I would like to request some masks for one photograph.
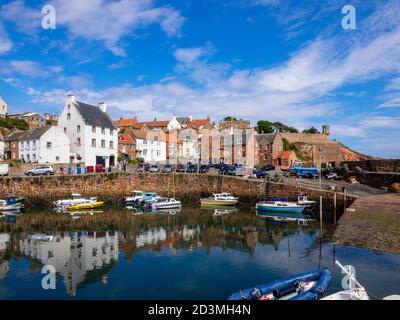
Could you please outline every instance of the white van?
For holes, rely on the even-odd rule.
[[[9,174],[9,165],[7,164],[1,164],[0,162],[0,176],[8,176]]]

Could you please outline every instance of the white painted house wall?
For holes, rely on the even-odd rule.
[[[71,156],[74,156],[73,163],[84,162],[86,166],[95,166],[97,157],[105,157],[105,167],[110,166],[110,157],[113,156],[115,160],[114,164],[116,164],[118,153],[118,133],[116,129],[97,127],[96,126],[94,131],[92,125],[87,125],[75,104],[76,102],[74,95],[67,96],[68,97],[63,110],[59,117],[58,125],[62,130],[66,130],[66,134],[68,135],[71,142]],[[102,108],[103,108],[102,112],[106,112],[106,107],[103,103]],[[94,147],[92,142],[93,138],[96,142]],[[104,146],[102,143],[104,140]]]
[[[146,163],[166,163],[166,141],[157,141],[142,139],[136,139],[136,144],[137,154],[144,159]]]
[[[168,131],[179,130],[183,129],[182,128],[181,124],[177,121],[177,118],[175,114],[172,119],[168,124],[167,127]]]
[[[55,126],[51,126],[39,139],[33,140],[21,140],[19,143],[19,159],[23,159],[27,162],[36,162],[42,164],[65,163],[69,163],[69,158],[70,142],[68,136],[59,128]]]
[[[8,106],[6,102],[5,102],[1,96],[0,97],[0,116],[5,116],[7,114],[8,110]]]

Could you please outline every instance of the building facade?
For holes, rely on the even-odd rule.
[[[262,166],[268,164],[273,164],[274,156],[277,152],[283,151],[283,141],[280,133],[269,133],[267,134],[257,134],[256,136],[255,155],[256,165]]]
[[[26,113],[11,114],[7,115],[11,118],[20,119],[26,121],[31,129],[34,128],[46,126],[46,118],[38,113],[36,112],[24,112]]]
[[[68,136],[59,128],[55,126],[47,126],[34,129],[27,132],[20,138],[19,145],[19,160],[29,163],[38,163],[42,164],[51,163],[69,163],[69,158],[70,142]]]
[[[124,161],[136,159],[136,144],[135,140],[130,133],[119,133],[118,136],[119,136],[118,141],[118,157],[122,160]]]
[[[136,153],[137,157],[143,158],[146,163],[165,163],[167,159],[167,155],[166,154],[167,150],[166,139],[165,133],[161,130],[154,130],[150,131],[144,130],[133,130],[133,137],[135,138],[136,146]]]
[[[0,117],[4,117],[8,112],[8,106],[6,102],[5,102],[1,96],[0,97]]]
[[[87,166],[93,166],[97,164],[101,164],[106,167],[110,167],[115,166],[118,155],[118,132],[107,112],[107,108],[105,104],[101,103],[97,106],[95,106],[76,101],[75,95],[69,95],[66,102],[63,110],[59,117],[58,126],[66,133],[70,140],[70,162],[77,163],[83,163]]]
[[[7,160],[11,160],[18,161],[19,159],[19,144],[21,137],[27,132],[23,131],[16,131],[4,136],[4,158]]]

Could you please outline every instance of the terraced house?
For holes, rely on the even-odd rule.
[[[66,133],[70,140],[70,163],[83,163],[87,166],[93,166],[97,164],[101,164],[106,167],[111,167],[116,165],[118,153],[118,132],[107,112],[107,108],[105,103],[100,103],[96,106],[76,101],[75,95],[69,95],[67,99],[63,110],[59,117],[58,126]]]

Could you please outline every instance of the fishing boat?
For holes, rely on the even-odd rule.
[[[206,206],[230,206],[234,205],[238,203],[238,198],[235,197],[228,193],[220,193],[218,194],[214,194],[210,197],[201,199],[201,205]]]
[[[133,190],[133,195],[129,197],[125,197],[123,200],[124,204],[126,205],[130,205],[138,203],[138,201],[142,200],[144,197],[144,192],[136,190],[134,192]]]
[[[97,197],[83,197],[81,194],[77,193],[73,193],[71,199],[58,200],[53,203],[56,208],[66,208],[72,206],[74,206],[80,204],[88,203],[97,202]]]
[[[173,198],[156,198],[151,204],[151,208],[155,210],[166,209],[177,209],[181,208],[181,201],[177,200]]]
[[[237,292],[231,295],[227,300],[315,300],[321,298],[326,292],[331,280],[331,273],[329,269],[323,268],[325,269],[316,269],[308,272],[295,275],[285,278],[276,280],[272,282]]]
[[[71,206],[67,207],[67,211],[76,211],[94,209],[98,209],[104,206],[104,202],[100,201],[95,201],[97,202],[91,202],[78,204]]]
[[[161,198],[156,194],[158,193],[152,192],[146,192],[145,194],[144,192],[143,198],[138,200],[138,204],[144,206],[146,204],[150,203],[150,204],[156,200],[156,199]]]
[[[266,200],[268,201],[261,201],[256,204],[256,210],[260,210],[272,212],[285,212],[298,213],[302,213],[308,206],[309,205],[299,204],[297,202],[281,201],[270,201]]]
[[[16,211],[23,210],[25,207],[25,200],[27,199],[23,198],[14,196],[10,196],[5,199],[7,200],[2,200],[0,204],[0,211],[6,212],[7,211]]]
[[[320,300],[371,300],[370,296],[367,291],[356,279],[354,275],[350,270],[345,267],[336,259],[335,263],[342,271],[344,273],[349,277],[349,289],[337,292],[331,295],[325,297]],[[391,295],[383,298],[383,300],[400,300],[400,295]]]

